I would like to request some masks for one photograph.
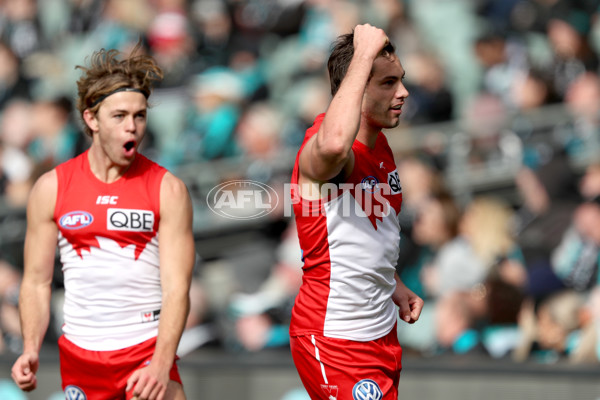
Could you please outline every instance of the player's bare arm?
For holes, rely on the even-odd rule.
[[[396,288],[392,296],[393,301],[399,308],[399,314],[402,320],[410,324],[414,323],[418,320],[424,304],[424,301],[407,287],[401,280],[397,273],[395,274]]]
[[[150,365],[142,370],[136,371],[129,380],[127,390],[133,387],[138,399],[155,399],[160,400],[172,397],[164,397],[169,385],[180,385],[169,381],[169,372],[174,360],[178,344],[182,334],[189,310],[189,291],[195,257],[195,247],[192,228],[192,206],[188,191],[184,183],[173,175],[167,172],[164,177],[161,185],[160,202],[159,248],[161,276],[162,298],[162,306],[156,348]],[[175,399],[184,398],[183,390],[169,390],[169,393],[175,393]]]
[[[53,276],[55,253],[57,242],[57,227],[53,219],[57,187],[57,173],[53,170],[41,176],[32,189],[27,206],[27,227],[24,251],[24,273],[20,289],[19,308],[24,345],[23,352],[13,365],[12,376],[17,385],[23,390],[28,391],[35,389],[37,384],[36,376],[39,360],[39,352],[49,324],[50,312],[51,285]]]
[[[362,99],[371,73],[373,62],[388,42],[388,38],[384,31],[367,24],[354,27],[354,53],[346,74],[337,92],[331,102],[318,132],[306,144],[300,156],[299,166],[300,170],[300,185],[311,183],[322,183],[327,182],[337,176],[347,167],[351,172],[353,157],[351,149],[359,131],[361,119]]]

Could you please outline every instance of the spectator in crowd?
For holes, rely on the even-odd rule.
[[[552,272],[560,281],[563,286],[579,292],[587,293],[597,284],[600,273],[600,198],[598,169],[597,164],[592,164],[587,169],[580,182],[579,191],[584,199],[574,210],[571,221],[560,239],[560,243],[551,251],[550,261]]]
[[[481,88],[480,90],[500,97],[506,106],[510,108],[514,107],[513,100],[511,97],[511,88],[515,81],[519,80],[528,73],[530,69],[528,51],[527,47],[519,40],[512,39],[498,32],[493,31],[482,34],[476,38],[473,45],[475,54],[478,61],[482,68]]]
[[[274,159],[281,149],[282,141],[280,134],[284,118],[275,107],[265,102],[256,102],[245,109],[241,117],[236,130],[236,135],[243,155],[251,160],[265,160]]]
[[[517,210],[516,221],[517,240],[523,252],[529,276],[528,281],[527,294],[536,298],[543,297],[549,293],[563,287],[563,283],[558,279],[552,270],[550,259],[550,254],[558,246],[563,235],[570,224],[573,212],[579,203],[579,198],[575,184],[576,176],[565,154],[559,152],[539,168],[535,169],[524,167],[518,172],[515,182],[523,205]]]
[[[529,70],[511,81],[508,92],[509,100],[509,104],[515,112],[523,114],[539,108],[554,102],[552,90],[548,81],[542,74],[535,70]]]
[[[73,119],[73,109],[72,102],[66,97],[62,96],[51,100],[40,100],[33,104],[32,111],[32,138],[27,150],[35,163],[44,167],[48,170],[82,152],[89,144]]]
[[[0,123],[0,178],[2,193],[8,205],[22,208],[25,204],[33,182],[35,171],[35,164],[27,150],[32,137],[32,127],[31,120],[32,104],[28,101],[21,99],[14,99],[4,109]]]
[[[468,204],[460,220],[458,235],[445,246],[437,255],[432,265],[424,271],[423,282],[427,290],[435,297],[440,297],[457,290],[468,290],[477,284],[482,283],[490,276],[498,276],[501,280],[519,287],[524,287],[526,282],[526,276],[524,264],[519,247],[516,242],[511,225],[512,221],[512,210],[504,203],[496,199],[479,197]]]
[[[460,353],[486,346],[478,331],[482,323],[497,325],[502,324],[516,324],[516,318],[527,277],[523,260],[511,226],[512,218],[512,210],[503,202],[494,198],[478,197],[467,205],[460,222],[459,235],[445,246],[444,250],[439,253],[433,264],[423,277],[425,286],[435,295],[436,304],[434,328],[438,346]]]
[[[420,284],[415,287],[418,292],[422,292],[426,297],[435,298],[443,292],[441,284],[450,283],[445,281],[446,276],[438,278],[438,274],[442,272],[438,267],[449,248],[459,233],[459,223],[461,216],[461,211],[452,196],[446,193],[433,194],[418,208],[413,225],[412,238],[415,243],[421,246],[420,262],[401,271],[403,275],[416,274],[410,269],[417,268]],[[466,279],[472,279],[468,274],[457,274],[456,278],[460,276]]]
[[[565,106],[573,118],[558,128],[561,135],[561,143],[572,162],[594,163],[600,151],[600,117],[599,113],[600,107],[600,77],[597,72],[586,72],[576,77],[567,90],[565,97]]]
[[[423,265],[428,262],[438,248],[455,236],[457,232],[457,226],[460,213],[458,207],[445,186],[441,173],[425,156],[405,155],[398,164],[399,177],[403,187],[403,206],[400,215],[401,234],[399,259],[397,265],[398,272],[405,283],[423,299],[426,294],[422,287],[420,279],[420,272]]]
[[[548,39],[553,51],[553,58],[548,66],[552,82],[552,87],[560,99],[564,99],[569,88],[576,78],[588,71],[597,72],[599,65],[598,55],[594,51],[589,42],[589,36],[591,24],[591,19],[588,13],[580,9],[572,8],[563,13],[557,14],[548,21],[547,28]]]
[[[447,86],[445,73],[439,59],[432,54],[421,51],[408,55],[405,62],[407,70],[413,71],[406,84],[408,90],[410,91],[411,95],[407,100],[405,118],[405,124],[415,125],[447,121],[452,119],[454,115],[454,104],[452,95]]]
[[[158,7],[154,16],[147,29],[146,35],[150,53],[154,56],[158,63],[165,72],[165,78],[161,84],[161,88],[180,88],[186,85],[188,77],[198,73],[200,66],[196,62],[196,36],[189,19],[189,15],[186,11],[184,1],[176,0],[157,2]]]
[[[597,197],[578,206],[574,213],[572,222],[563,235],[559,244],[551,253],[551,260],[552,270],[564,286],[582,292],[588,291],[597,284],[599,274],[600,246],[600,198]]]
[[[575,363],[584,363],[597,362],[597,356],[595,352],[596,342],[594,335],[595,328],[591,322],[585,318],[585,297],[575,291],[567,289],[553,293],[538,303],[528,301],[524,304],[519,317],[519,324],[521,335],[519,343],[512,352],[512,356],[515,361],[522,362],[533,357],[537,362],[550,363],[556,362],[562,358],[566,358]]]
[[[592,164],[587,169],[580,182],[579,190],[584,200],[573,211],[570,222],[560,238],[560,242],[550,252],[549,266],[545,267],[543,275],[537,268],[530,275],[530,279],[539,279],[529,287],[537,289],[528,291],[528,300],[524,303],[519,321],[522,337],[519,345],[514,351],[513,356],[516,361],[524,361],[534,355],[548,361],[555,361],[563,356],[576,363],[589,362],[597,362],[597,321],[594,316],[597,311],[596,296],[600,273],[600,204],[597,199],[600,192],[600,176],[596,165]]]
[[[178,149],[179,157],[178,164],[193,161],[207,161],[239,155],[240,151],[235,131],[241,115],[244,97],[242,83],[240,79],[230,70],[223,68],[215,68],[206,71],[197,76],[193,86],[192,101],[187,110],[180,145]]]
[[[12,1],[4,2],[0,7],[0,40],[9,46],[12,51],[20,60],[24,59],[35,51],[43,47],[43,35],[40,28],[39,19],[39,13],[37,1],[33,0],[24,0],[22,1]]]
[[[21,99],[26,100],[31,100],[31,90],[30,83],[23,75],[20,61],[10,47],[5,43],[0,40],[0,111],[4,109],[10,102]]]

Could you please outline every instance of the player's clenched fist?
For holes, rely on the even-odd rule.
[[[371,56],[372,57],[376,57],[385,46],[390,43],[387,35],[383,30],[365,23],[364,25],[357,25],[354,29],[354,48],[356,53],[359,54],[363,53]]]
[[[36,388],[37,382],[36,374],[39,364],[39,360],[37,355],[32,353],[24,353],[17,359],[12,368],[12,372],[11,374],[13,379],[19,388],[25,391],[30,391]]]

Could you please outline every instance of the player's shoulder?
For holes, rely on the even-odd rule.
[[[43,193],[51,190],[56,191],[57,185],[58,187],[57,168],[52,169],[43,173],[35,182],[32,188],[32,193],[39,191]]]
[[[53,169],[42,174],[35,182],[30,190],[28,202],[29,207],[45,208],[47,207],[54,208],[54,202],[58,189],[58,178],[56,169]]]
[[[174,196],[187,194],[187,186],[184,181],[175,175],[171,171],[166,170],[162,178],[161,185],[161,194],[174,195]]]

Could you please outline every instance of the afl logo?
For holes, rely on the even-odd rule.
[[[87,398],[85,394],[79,387],[73,385],[69,385],[65,388],[65,392],[66,400],[86,400]]]
[[[370,379],[365,379],[360,381],[355,384],[352,391],[354,400],[379,400],[383,398],[383,395],[381,390],[376,382]]]
[[[72,211],[62,216],[59,221],[59,224],[62,228],[71,230],[78,229],[85,227],[89,225],[93,222],[93,217],[90,213],[83,211]]]
[[[379,181],[376,177],[372,176],[368,176],[364,178],[363,178],[361,182],[362,189],[370,193],[373,193],[379,190]]]
[[[268,185],[256,181],[248,180],[236,180],[222,183],[212,188],[207,195],[207,204],[211,211],[220,216],[232,219],[245,220],[263,217],[274,211],[278,205],[279,199],[277,192]]]

